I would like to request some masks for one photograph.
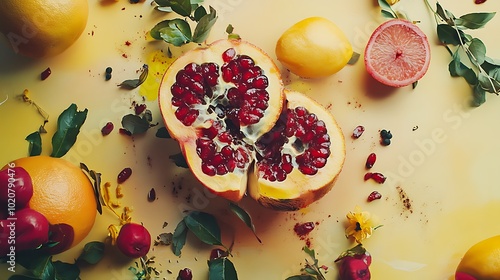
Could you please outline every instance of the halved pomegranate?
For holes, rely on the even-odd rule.
[[[332,116],[321,106],[302,94],[292,92],[285,107],[285,91],[279,70],[267,54],[252,44],[239,40],[220,40],[210,45],[189,51],[174,62],[165,73],[159,91],[159,105],[166,126],[173,138],[177,140],[192,172],[210,191],[233,201],[239,201],[246,192],[248,183],[250,195],[262,204],[276,209],[295,210],[306,206],[326,193],[342,167],[345,155],[343,135]]]

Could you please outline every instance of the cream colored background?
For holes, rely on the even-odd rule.
[[[339,253],[354,245],[343,236],[345,214],[358,205],[378,216],[382,226],[364,244],[373,256],[372,279],[451,279],[455,268],[466,249],[479,240],[499,234],[500,192],[499,175],[500,97],[488,94],[486,103],[477,109],[469,107],[471,92],[464,80],[450,77],[447,68],[450,56],[437,42],[434,19],[422,1],[402,0],[396,8],[407,12],[411,19],[421,21],[419,25],[429,38],[432,54],[430,69],[414,91],[411,87],[392,89],[376,84],[365,71],[362,60],[326,79],[313,81],[299,79],[283,71],[287,86],[305,92],[329,109],[337,119],[346,136],[347,158],[344,169],[334,189],[325,197],[305,210],[294,213],[280,213],[265,209],[246,198],[241,204],[252,214],[262,244],[258,243],[251,232],[229,214],[225,202],[206,194],[188,170],[178,169],[167,157],[180,151],[175,141],[155,138],[156,127],[132,140],[117,133],[122,116],[131,112],[131,100],[141,101],[141,93],[155,97],[154,83],[131,91],[119,90],[116,85],[123,80],[137,77],[137,70],[145,63],[149,63],[155,79],[161,77],[161,64],[151,61],[155,51],[168,49],[164,42],[147,42],[145,32],[167,16],[153,10],[150,1],[134,5],[125,0],[107,1],[89,0],[90,16],[85,32],[70,49],[56,57],[35,61],[15,56],[3,43],[0,49],[0,101],[8,94],[9,101],[0,107],[0,165],[27,154],[26,136],[37,129],[42,120],[31,107],[15,98],[26,88],[32,92],[31,97],[50,114],[49,135],[44,135],[44,154],[50,153],[50,135],[54,130],[58,114],[72,103],[89,110],[88,118],[73,149],[65,158],[76,163],[83,161],[91,168],[101,172],[104,180],[113,182],[121,168],[132,167],[133,175],[123,186],[123,204],[134,207],[133,220],[144,224],[154,236],[174,230],[185,209],[197,209],[215,214],[219,219],[226,244],[235,241],[232,259],[241,279],[283,279],[299,271],[307,256],[300,250],[305,243],[294,234],[293,225],[298,222],[320,222],[309,236],[322,264],[328,266],[327,279],[336,279],[336,267],[333,261]],[[290,25],[308,16],[323,16],[332,20],[346,33],[357,52],[362,52],[370,34],[382,20],[376,1],[358,0],[273,1],[253,0],[207,0],[219,12],[219,20],[212,31],[209,41],[225,37],[225,27],[232,23],[236,33],[264,49],[274,59],[274,46],[280,34]],[[155,247],[149,255],[156,257],[156,266],[166,279],[175,279],[179,269],[189,266],[194,272],[194,279],[207,279],[207,260],[211,248],[189,237],[181,257],[175,257],[169,248]],[[100,264],[82,270],[82,279],[131,279],[127,268],[134,264],[111,249]],[[456,15],[477,11],[500,11],[500,2],[492,0],[477,6],[470,0],[441,0],[441,4]],[[473,33],[484,41],[491,57],[500,58],[500,41],[496,35],[500,20],[497,15],[486,27]],[[365,158],[373,151],[379,158],[373,169],[389,176],[384,185],[363,181]],[[104,215],[98,217],[94,229],[85,241],[105,239],[107,226],[118,221],[106,210]],[[378,144],[378,129],[390,129],[394,136],[392,145],[385,147]],[[401,187],[411,200],[413,212],[405,211],[396,187]],[[100,128],[108,121],[115,123],[115,131],[107,137],[100,137]],[[357,125],[365,125],[366,131],[360,139],[352,140],[349,135]],[[155,121],[161,122],[156,100],[147,100]],[[69,261],[79,254],[82,244],[58,258]],[[383,194],[382,200],[366,203],[366,198],[373,189]],[[147,193],[154,186],[158,198],[153,204],[146,200]],[[48,66],[53,73],[46,81],[40,81],[39,75]],[[113,67],[113,78],[104,82],[104,71],[107,66]],[[177,197],[172,194],[172,187],[183,185]],[[174,56],[185,49],[173,48]]]

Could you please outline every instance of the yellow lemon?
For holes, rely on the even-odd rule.
[[[298,22],[285,31],[278,40],[275,49],[277,58],[283,65],[293,73],[304,78],[319,78],[331,75],[342,69],[348,62],[352,56],[353,52],[352,46],[346,36],[338,26],[329,20],[321,17],[310,17]]]
[[[88,0],[0,0],[0,33],[3,33],[10,45],[16,53],[35,58],[51,56],[61,53],[74,43],[82,33],[86,26],[88,15]]]
[[[456,279],[459,280],[471,279],[482,280],[496,280],[500,279],[500,235],[499,235],[481,241],[472,246],[465,254],[458,266],[456,272]]]

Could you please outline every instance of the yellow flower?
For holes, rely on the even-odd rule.
[[[366,211],[362,211],[360,207],[356,205],[354,212],[349,212],[346,216],[348,220],[349,225],[347,227],[345,231],[347,237],[353,237],[357,243],[361,243],[365,239],[370,237],[374,229],[374,220],[371,214]]]

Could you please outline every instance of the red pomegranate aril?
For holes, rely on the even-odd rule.
[[[224,143],[228,143],[228,144],[232,143],[233,138],[230,133],[229,131],[225,131],[221,133],[218,136],[219,141],[223,142]]]
[[[112,122],[107,122],[103,128],[101,130],[102,135],[105,136],[110,134],[114,128],[114,126]]]
[[[228,173],[228,169],[225,165],[221,164],[216,167],[216,171],[217,175],[224,175]]]
[[[213,249],[210,254],[209,260],[213,260],[218,259],[224,257],[225,257],[229,254],[227,252],[221,249],[217,248],[215,249]]]
[[[185,269],[180,270],[178,276],[177,275],[177,280],[192,280],[193,277],[191,269],[187,268],[183,268]]]
[[[326,164],[326,159],[324,158],[318,157],[320,158],[315,158],[313,161],[313,163],[314,167],[319,168],[321,168],[325,166]]]
[[[51,71],[50,67],[47,68],[41,73],[41,77],[40,75],[42,81],[46,79],[51,75]]]
[[[201,66],[195,63],[188,63],[184,68],[184,69],[187,74],[192,76],[193,75],[197,73],[201,72]]]
[[[475,2],[473,3],[477,4],[481,4],[487,1],[485,0],[475,0]]]
[[[366,181],[372,178],[373,173],[369,172],[367,172],[364,176],[364,180]]]
[[[134,107],[134,111],[136,115],[139,115],[143,113],[146,109],[147,108],[145,104],[136,104]]]
[[[308,165],[302,165],[298,167],[299,171],[306,175],[315,175],[317,173],[318,169],[316,167]]]
[[[171,91],[173,96],[176,97],[182,97],[184,93],[184,88],[182,87],[178,84],[173,84],[171,87]]]
[[[201,166],[202,172],[210,176],[215,176],[217,174],[216,169],[213,165],[210,165],[204,162],[203,162]]]
[[[375,200],[383,198],[382,197],[382,196],[378,191],[375,191],[371,192],[367,198],[367,201],[370,202]]]
[[[233,156],[233,152],[234,152],[231,146],[227,145],[225,146],[221,149],[221,153],[224,157],[228,158]]]
[[[231,69],[229,68],[223,68],[222,71],[222,77],[225,82],[231,82],[233,79],[233,73]]]
[[[376,182],[380,184],[382,184],[386,181],[386,177],[382,174],[377,172],[373,173],[369,172],[364,175],[364,180],[372,179]]]
[[[227,63],[228,62],[232,60],[236,55],[236,52],[234,48],[228,48],[222,55],[223,61]]]
[[[184,124],[188,126],[193,124],[196,120],[199,114],[199,112],[197,110],[191,109],[186,116],[183,121]]]
[[[263,89],[267,88],[269,84],[268,80],[266,76],[261,75],[253,79],[252,84],[255,88],[262,89]]]
[[[300,237],[302,237],[310,233],[315,227],[315,223],[311,222],[307,222],[303,223],[296,223],[294,227],[294,232]]]
[[[250,57],[246,55],[241,55],[239,58],[240,65],[244,68],[248,69],[252,67],[254,67],[255,64],[253,59]]]
[[[361,137],[361,136],[365,130],[364,126],[358,125],[360,126],[358,126],[353,130],[352,137],[353,138],[357,139],[357,138]]]
[[[366,168],[368,169],[372,168],[376,161],[376,154],[374,153],[370,153],[368,157],[367,158],[365,165]]]
[[[124,168],[118,175],[117,178],[117,182],[120,184],[124,183],[127,179],[128,180],[132,173],[132,169],[127,167],[128,168]]]

